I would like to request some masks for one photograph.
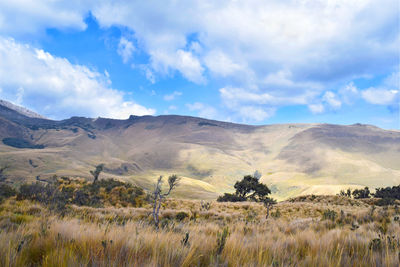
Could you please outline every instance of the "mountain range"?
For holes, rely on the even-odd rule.
[[[64,120],[51,120],[26,109],[2,100],[0,106],[0,180],[17,184],[38,179],[45,179],[53,175],[91,178],[90,172],[97,164],[104,163],[105,167],[101,177],[111,177],[131,182],[150,190],[158,176],[176,174],[182,178],[180,184],[175,193],[175,197],[214,199],[224,192],[231,192],[235,182],[247,174],[252,174],[256,170],[262,173],[261,181],[269,186],[275,198],[279,200],[305,194],[336,194],[342,189],[368,186],[372,188],[396,185],[400,184],[400,131],[383,129],[370,125],[357,124],[349,125],[315,124],[281,124],[258,126],[231,123],[186,116],[169,115],[159,116],[131,116],[126,120],[99,118],[74,117]]]

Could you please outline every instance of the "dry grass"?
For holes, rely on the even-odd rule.
[[[92,208],[72,206],[64,217],[52,213],[42,206],[26,201],[16,201],[11,199],[0,205],[0,266],[7,266],[399,266],[400,248],[400,223],[396,218],[398,211],[393,207],[386,209],[381,207],[373,208],[362,201],[344,205],[345,199],[338,197],[325,197],[326,201],[308,202],[282,202],[275,206],[271,217],[266,220],[264,206],[253,203],[212,203],[209,210],[201,207],[200,201],[184,200],[168,200],[162,211],[162,228],[155,230],[151,223],[150,207],[136,208]],[[190,215],[181,221],[175,217],[181,211]],[[335,216],[327,217],[327,210],[331,211]],[[188,243],[182,242],[189,233]]]

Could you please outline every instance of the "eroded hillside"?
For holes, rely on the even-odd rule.
[[[196,198],[214,198],[223,192],[232,191],[232,185],[244,175],[258,170],[263,173],[262,181],[272,188],[275,198],[281,199],[302,194],[319,194],[336,193],[343,188],[364,186],[375,187],[397,185],[400,181],[400,132],[384,130],[373,126],[356,124],[348,126],[320,124],[290,124],[259,126],[242,125],[183,116],[145,116],[141,117],[131,116],[128,120],[94,119],[76,117],[61,121],[54,121],[36,117],[32,118],[4,106],[0,106],[0,137],[3,141],[0,145],[0,165],[9,167],[2,173],[2,179],[17,183],[26,180],[33,180],[38,176],[67,175],[71,176],[90,177],[89,171],[98,163],[105,163],[104,177],[113,177],[133,182],[146,188],[150,188],[157,176],[175,173],[184,178],[175,195]]]

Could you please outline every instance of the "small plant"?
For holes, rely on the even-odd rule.
[[[50,227],[48,223],[48,220],[43,216],[42,215],[40,222],[40,235],[43,237],[47,235],[48,231],[48,230]]]
[[[229,235],[229,229],[226,227],[225,227],[222,232],[218,233],[217,235],[217,239],[216,254],[219,255],[221,254],[225,246],[227,239],[227,238]]]
[[[211,206],[211,204],[212,203],[208,202],[201,201],[201,210],[206,210],[206,211],[210,210]]]
[[[335,221],[335,220],[337,216],[337,212],[336,212],[333,210],[328,209],[324,211],[323,216],[323,220],[328,220]]]
[[[390,218],[386,217],[384,217],[383,219],[382,217],[381,223],[378,227],[378,229],[382,234],[386,234],[387,233],[390,222]]]
[[[251,209],[247,211],[246,218],[245,217],[246,223],[254,222],[256,219],[258,214],[252,209]]]
[[[185,236],[184,237],[181,241],[182,246],[187,247],[191,246],[190,245],[189,240],[189,232],[186,232]]]
[[[353,221],[350,229],[353,231],[357,230],[359,227],[359,225],[354,222]]]
[[[194,221],[195,223],[198,217],[198,212],[195,210],[191,210],[191,215],[190,220]]]
[[[345,214],[343,210],[341,210],[340,213],[339,220],[338,218],[338,223],[342,225],[345,223],[345,218],[346,218]]]
[[[278,218],[281,217],[281,213],[279,209],[275,209],[277,210],[275,212],[271,212],[271,216],[274,218]]]
[[[104,164],[100,164],[95,167],[95,170],[91,170],[90,172],[92,175],[94,179],[93,180],[93,184],[95,184],[98,179],[98,178],[100,174],[103,170],[104,166]]]
[[[373,239],[369,242],[369,246],[368,246],[370,250],[372,250],[377,251],[382,249],[382,242],[381,238],[376,238],[374,239]]]
[[[371,220],[373,219],[374,212],[376,208],[374,205],[372,205],[369,211],[369,214],[368,214]]]

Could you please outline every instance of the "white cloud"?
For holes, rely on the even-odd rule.
[[[339,93],[340,97],[344,103],[349,105],[354,103],[355,100],[359,97],[359,93],[358,88],[353,84],[355,83],[351,82],[339,89]]]
[[[275,113],[275,109],[273,108],[258,107],[252,106],[245,106],[239,108],[239,114],[241,118],[245,121],[262,121],[274,115]]]
[[[367,89],[362,91],[361,94],[364,100],[372,104],[382,105],[386,105],[391,106],[400,104],[400,72],[394,72],[387,77],[386,77],[380,86],[376,87],[371,87]]]
[[[218,113],[216,109],[215,108],[200,102],[196,102],[191,104],[186,104],[186,107],[191,111],[197,111],[197,114],[199,117],[211,119],[216,119],[218,115]]]
[[[240,65],[233,62],[231,60],[229,57],[220,51],[218,51],[212,50],[214,51],[210,51],[205,57],[204,59],[207,67],[213,74],[219,75],[225,77],[229,75],[231,75],[237,71],[241,70],[242,68]]]
[[[176,67],[176,69],[180,71],[184,77],[193,82],[200,83],[204,82],[204,80],[203,73],[204,69],[201,65],[198,59],[193,56],[191,52],[184,51],[182,50],[178,50],[176,54],[176,58],[177,60],[174,66]]]
[[[0,1],[0,33],[11,35],[42,34],[47,28],[72,29],[84,30],[87,26],[84,22],[84,18],[88,13],[94,1],[90,0],[86,1],[75,0],[63,1],[41,0],[32,1],[30,0],[15,0],[11,1]]]
[[[143,74],[153,83],[157,81],[157,75],[168,76],[179,73],[189,81],[201,84],[215,78],[220,80],[223,88],[240,88],[248,94],[234,92],[227,89],[225,93],[221,92],[222,101],[226,104],[226,97],[231,97],[235,103],[247,103],[256,107],[261,105],[264,109],[296,104],[305,105],[326,105],[325,110],[339,108],[339,103],[348,104],[361,94],[350,90],[344,93],[335,91],[340,85],[361,77],[375,77],[391,71],[398,63],[398,49],[400,42],[398,23],[399,10],[397,0],[295,0],[283,1],[279,0],[261,1],[254,0],[242,1],[194,1],[177,2],[173,0],[157,1],[153,0],[143,1],[110,0],[98,1],[57,1],[41,0],[35,1],[22,0],[18,1],[4,1],[0,3],[0,34],[34,34],[50,27],[85,29],[83,18],[90,10],[102,27],[119,26],[126,27],[134,32],[135,43],[150,57]],[[335,94],[334,98],[323,93],[327,90]],[[367,100],[369,92],[363,92],[362,97]],[[239,108],[230,110],[240,115]]]
[[[341,108],[342,104],[340,100],[338,100],[336,94],[330,91],[326,91],[322,99],[331,107],[334,109],[338,109]]]
[[[177,97],[182,95],[182,92],[174,91],[174,92],[168,95],[164,95],[164,100],[166,101],[170,101],[174,100]]]
[[[340,96],[335,93],[331,91],[327,91],[322,95],[321,99],[317,100],[320,102],[313,103],[308,105],[309,110],[314,114],[317,114],[325,112],[329,110],[339,110],[342,106],[342,101],[345,101],[346,104],[352,104],[346,100],[349,96],[350,95],[354,94],[356,89],[353,84],[348,84],[340,90]]]
[[[332,109],[340,108],[341,96],[332,97],[329,93],[324,97],[323,91],[359,77],[372,76],[390,70],[397,62],[399,40],[396,21],[398,16],[395,0],[373,1],[345,0],[327,1],[323,0],[285,1],[274,0],[261,2],[254,0],[247,1],[189,1],[178,4],[174,1],[163,1],[155,10],[153,1],[139,2],[116,1],[94,8],[94,14],[103,26],[124,25],[131,28],[151,58],[152,67],[156,73],[169,73],[174,69],[182,73],[188,80],[199,83],[209,78],[205,74],[222,79],[226,88],[241,88],[241,92],[227,90],[220,91],[223,103],[228,103],[232,112],[241,113],[227,99],[237,103],[260,103],[266,108],[297,104],[308,105],[322,101]],[[187,55],[187,65],[178,59],[183,55]],[[194,32],[196,45],[192,46],[193,40]]]
[[[124,37],[121,37],[119,42],[117,52],[122,58],[124,63],[126,63],[131,59],[132,55],[135,50],[133,43]]]
[[[204,69],[197,58],[193,56],[192,52],[185,51],[180,49],[173,53],[168,53],[160,49],[151,53],[151,61],[150,65],[152,69],[156,72],[166,75],[172,74],[173,70],[177,70],[187,79],[195,83],[204,83],[205,81],[203,74]]]
[[[372,104],[383,105],[389,105],[391,104],[398,98],[399,92],[398,90],[391,90],[375,88],[372,87],[362,91],[362,97],[368,102]]]
[[[46,116],[57,118],[64,118],[76,115],[95,117],[99,116],[117,118],[127,118],[132,114],[137,115],[154,114],[155,110],[146,108],[134,102],[124,100],[124,94],[110,87],[111,82],[107,76],[81,65],[71,64],[67,59],[56,57],[42,50],[36,49],[28,45],[17,43],[14,39],[0,37],[0,81],[0,85],[3,89],[1,97],[18,102]]]
[[[320,103],[318,104],[312,104],[308,105],[309,110],[314,114],[316,114],[323,113],[325,110],[324,105]]]

